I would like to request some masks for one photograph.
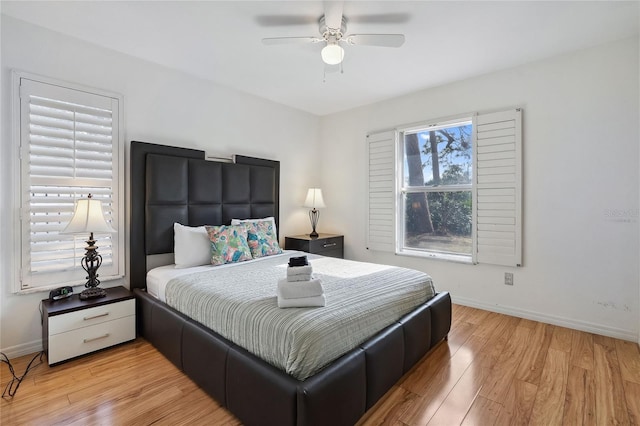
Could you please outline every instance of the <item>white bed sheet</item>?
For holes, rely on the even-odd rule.
[[[240,262],[238,263],[231,263],[215,266],[211,265],[207,265],[185,268],[176,268],[174,264],[157,267],[147,272],[147,293],[160,300],[166,303],[165,294],[166,285],[169,281],[175,278],[188,275],[197,272],[209,270],[213,268],[219,269],[223,268],[236,267],[246,262]],[[283,250],[282,254],[275,255],[254,259],[247,262],[259,262],[265,259],[283,256],[290,256],[297,253],[302,254],[296,251],[288,250]]]

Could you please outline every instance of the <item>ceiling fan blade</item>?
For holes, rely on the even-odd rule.
[[[336,29],[340,29],[342,25],[343,9],[343,1],[324,1],[324,11],[325,23],[329,28]]]
[[[384,14],[377,14],[349,15],[349,22],[353,23],[372,24],[401,24],[409,22],[411,16],[407,13],[388,13]]]
[[[275,37],[273,38],[263,38],[262,43],[266,45],[271,45],[294,44],[298,44],[317,43],[324,40],[320,38],[316,37]]]
[[[386,47],[399,47],[403,45],[406,37],[402,34],[353,34],[343,37],[342,41],[346,41],[348,44],[355,45],[364,45]]]
[[[271,27],[311,25],[317,23],[317,16],[295,15],[260,15],[255,18],[257,24],[263,27]]]

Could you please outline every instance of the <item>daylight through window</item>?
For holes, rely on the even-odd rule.
[[[472,179],[473,169],[472,126],[471,119],[462,121],[408,130],[401,133],[402,167],[400,215],[402,229],[399,252],[429,252],[468,256],[472,255]]]

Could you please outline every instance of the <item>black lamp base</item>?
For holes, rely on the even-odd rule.
[[[81,292],[79,296],[81,300],[84,300],[97,298],[104,297],[108,294],[106,292],[103,288],[95,287],[90,287],[92,288],[88,288]]]
[[[80,293],[80,299],[84,300],[103,297],[107,295],[105,290],[98,287],[100,283],[97,272],[102,263],[102,257],[97,252],[97,247],[95,244],[96,240],[94,238],[93,232],[91,232],[88,240],[87,241],[86,253],[81,262],[83,269],[87,272],[88,276],[87,275],[88,280],[85,285],[86,289]]]
[[[316,231],[317,224],[319,219],[319,212],[317,209],[313,208],[310,212],[309,210],[309,216],[312,227],[312,232],[308,235],[312,238],[318,238],[319,234]]]

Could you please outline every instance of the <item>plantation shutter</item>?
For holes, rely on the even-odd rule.
[[[508,266],[521,266],[522,247],[521,236],[521,188],[522,184],[521,171],[522,164],[521,109],[505,111],[475,116],[473,124],[475,136],[474,153],[476,160],[474,195],[474,212],[476,227],[474,243],[474,262]]]
[[[366,238],[367,249],[389,252],[395,252],[396,243],[395,220],[396,140],[396,131],[386,131],[384,132],[374,133],[367,135],[367,156],[368,162]]]
[[[73,215],[76,200],[87,197],[89,193],[101,201],[107,222],[122,234],[119,213],[122,207],[119,197],[119,99],[32,80],[27,78],[20,78],[21,202],[22,244],[21,289],[64,284],[75,285],[84,284],[86,273],[80,265],[89,235],[64,235],[60,234]],[[101,280],[123,276],[120,254],[123,236],[108,234],[94,234],[103,262],[99,272]]]

